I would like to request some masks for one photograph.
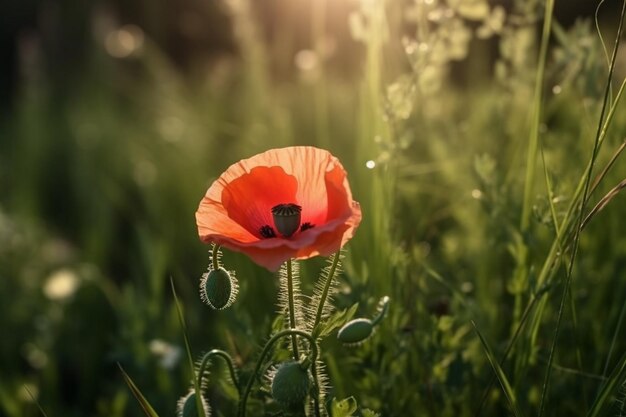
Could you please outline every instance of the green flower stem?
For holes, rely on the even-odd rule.
[[[379,303],[380,307],[379,306],[380,310],[376,317],[372,319],[372,325],[375,326],[379,324],[386,315],[388,308],[390,300],[388,296],[384,296],[380,301]]]
[[[331,266],[324,285],[322,293],[319,300],[319,304],[318,304],[314,323],[312,328],[314,331],[321,320],[325,304],[328,297],[330,287],[336,271],[339,262],[340,256],[338,251],[334,256]]]
[[[241,396],[241,392],[237,375],[231,356],[226,352],[222,350],[217,349],[213,349],[204,355],[202,359],[197,378],[198,378],[198,386],[202,387],[202,380],[206,371],[206,370],[209,365],[211,357],[218,356],[222,358],[226,363],[229,369],[230,374],[232,381],[236,388],[238,392],[239,396]]]
[[[325,304],[328,298],[329,291],[336,272],[340,257],[340,253],[338,251],[334,256],[331,266],[325,281],[322,293],[320,297],[316,312],[315,320],[312,328],[314,332],[321,320]],[[319,388],[319,374],[317,364],[314,361],[311,369],[315,384],[318,390]],[[314,405],[315,415],[318,417],[320,416],[319,392],[316,392],[314,399]]]
[[[297,325],[296,321],[295,306],[294,298],[293,281],[292,264],[292,260],[288,258],[286,267],[287,271],[287,283],[288,295],[289,317],[290,329],[296,329]],[[295,334],[292,334],[291,338],[292,340],[292,348],[295,361],[299,359],[299,352],[297,342],[297,338]]]
[[[265,345],[257,362],[254,371],[249,380],[240,398],[238,417],[246,417],[246,406],[247,400],[254,382],[265,358],[275,343],[280,339],[287,336],[295,337],[299,336],[307,339],[310,345],[310,359],[312,364],[315,364],[318,356],[318,350],[314,338],[309,334],[301,330],[289,329],[280,332],[271,337]],[[317,416],[319,416],[319,412],[316,410]],[[318,384],[316,380],[314,384]]]
[[[213,270],[217,270],[219,267],[219,261],[218,256],[219,258],[219,252],[220,246],[216,244],[213,245],[212,256],[212,264]]]
[[[321,417],[320,402],[320,391],[319,374],[317,364],[317,360],[312,361],[312,365],[311,370],[313,376],[314,382],[314,394],[313,398],[314,406],[315,417]],[[316,348],[317,350],[317,345]]]

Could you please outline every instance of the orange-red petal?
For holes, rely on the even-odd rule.
[[[361,220],[361,212],[358,203],[353,201],[345,171],[338,159],[325,150],[304,146],[270,150],[232,165],[213,183],[200,203],[196,216],[200,238],[205,242],[212,242],[246,254],[255,262],[271,270],[277,270],[283,262],[290,258],[303,259],[320,255],[329,255],[339,250],[353,235]],[[311,223],[314,227],[288,237],[263,238],[259,233],[259,228],[265,225],[274,226],[270,208],[280,203],[293,203],[302,206],[302,223]]]

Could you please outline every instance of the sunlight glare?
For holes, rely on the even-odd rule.
[[[136,52],[142,47],[144,40],[144,33],[138,26],[132,25],[126,25],[119,29],[112,31],[106,36],[105,43],[105,48],[110,55],[116,58],[125,58]]]
[[[44,293],[50,300],[61,300],[70,297],[77,289],[80,283],[78,277],[74,271],[67,269],[62,269],[53,273],[47,280],[43,288]]]
[[[317,54],[313,51],[309,49],[305,49],[296,53],[294,60],[296,66],[299,70],[304,71],[311,71],[315,69],[318,65],[318,58]]]

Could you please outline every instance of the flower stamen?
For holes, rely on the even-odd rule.
[[[276,237],[276,233],[272,227],[268,225],[263,225],[259,230],[260,235],[264,238],[272,238]]]
[[[300,225],[302,207],[296,204],[290,203],[278,204],[271,209],[276,229],[285,237],[290,237],[299,229]]]
[[[303,232],[316,226],[315,225],[309,222],[304,222],[300,227],[300,232]]]

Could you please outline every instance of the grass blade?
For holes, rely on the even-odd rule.
[[[554,4],[554,0],[548,0],[545,7],[544,20],[540,45],[539,57],[535,82],[532,107],[533,111],[528,145],[524,194],[520,227],[523,235],[527,231],[530,225],[530,220],[534,196],[533,192],[535,175],[536,157],[539,140],[539,133],[541,121],[543,88],[547,53],[551,27]]]
[[[624,379],[626,375],[626,354],[620,360],[619,365],[615,367],[613,371],[609,376],[607,380],[602,387],[595,400],[587,416],[588,417],[597,417],[599,413],[609,399],[616,388]]]
[[[202,393],[199,379],[196,375],[194,362],[188,338],[182,310],[176,292],[173,280],[174,279],[170,278],[170,283],[181,327],[183,333],[186,351],[193,377],[193,384],[196,395],[196,406],[198,417],[206,417],[204,406],[203,406],[201,397]]]
[[[590,195],[593,193],[599,184],[604,178],[622,152],[626,147],[626,139],[624,139],[622,143],[614,153],[610,160],[600,173],[595,179],[590,191]],[[626,81],[625,79],[621,86],[616,101],[620,98],[620,92],[623,91],[625,84],[626,86]]]
[[[44,417],[48,417],[48,416],[43,408],[37,399],[33,394],[26,384],[24,384],[23,387],[28,394],[31,399],[36,405],[40,412]]]
[[[594,165],[600,148],[606,111],[610,100],[611,92],[612,79],[614,71],[623,28],[624,18],[626,14],[626,0],[622,3],[622,7],[612,56],[601,110],[596,135],[588,169],[585,175],[585,183],[580,206],[580,212],[574,236],[573,246],[568,266],[563,290],[549,356],[548,363],[541,395],[539,413],[539,417],[541,417],[545,408],[550,382],[552,367],[552,363],[557,346],[559,333],[563,315],[564,304],[570,290],[574,265],[578,252],[581,226],[583,222],[585,209],[589,194]]]
[[[561,241],[560,228],[557,214],[556,209],[554,203],[554,191],[551,183],[549,174],[545,159],[544,150],[543,152],[543,145],[540,150],[545,182],[548,195],[548,201],[553,223],[555,230],[556,235],[556,239],[559,243]]]
[[[495,374],[509,403],[511,409],[515,417],[519,417],[523,416],[517,405],[515,394],[505,374],[483,336],[478,329],[474,321],[471,321],[475,331],[480,340],[486,355]]]
[[[626,187],[626,179],[624,179],[608,192],[594,207],[588,214],[583,221],[580,227],[582,230],[590,220],[599,212],[618,194]]]
[[[118,362],[118,366],[126,383],[133,394],[141,406],[144,412],[147,417],[159,417],[158,415],[139,389],[134,383],[128,374],[124,370],[122,366]]]

